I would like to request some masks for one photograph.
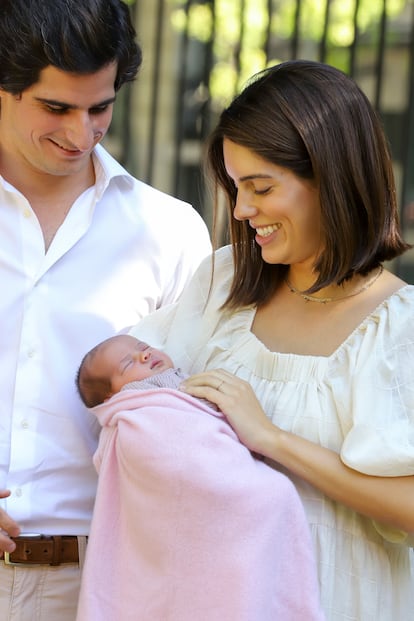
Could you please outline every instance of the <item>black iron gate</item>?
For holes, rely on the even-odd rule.
[[[270,64],[293,58],[305,58],[323,61],[338,67],[356,79],[381,115],[392,150],[400,201],[402,224],[407,240],[414,242],[414,0],[130,0],[130,5],[144,52],[143,79],[123,91],[118,102],[111,136],[116,154],[131,171],[142,179],[194,204],[209,224],[210,207],[200,168],[204,142],[219,113],[250,75]],[[414,284],[414,253],[410,252],[394,266],[395,270]]]

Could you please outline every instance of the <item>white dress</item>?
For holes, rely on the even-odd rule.
[[[277,353],[270,351],[250,332],[255,313],[254,306],[226,316],[218,310],[226,297],[232,274],[231,250],[227,247],[216,252],[214,285],[207,304],[211,263],[209,259],[203,263],[185,291],[178,304],[166,307],[143,319],[132,331],[134,335],[166,350],[176,365],[189,373],[221,367],[246,380],[251,384],[267,415],[280,427],[339,453],[348,466],[363,473],[382,476],[414,475],[414,286],[404,286],[377,307],[329,357]],[[296,485],[305,507],[315,547],[323,606],[328,621],[410,621],[414,619],[414,571],[410,564],[410,546],[414,538],[368,519],[333,501],[302,480],[287,473]]]

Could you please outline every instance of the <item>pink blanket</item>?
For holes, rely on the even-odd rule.
[[[321,621],[318,587],[307,522],[298,496],[289,479],[252,456],[220,414],[192,397],[170,388],[140,391],[124,390],[94,410],[103,428],[94,461],[100,476],[82,583],[77,621]]]

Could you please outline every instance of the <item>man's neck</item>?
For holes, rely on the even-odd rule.
[[[2,158],[0,162],[0,172],[4,179],[25,196],[37,217],[44,236],[45,248],[47,250],[57,231],[65,219],[75,201],[84,191],[95,183],[95,174],[93,162],[91,157],[89,165],[83,169],[71,175],[54,175],[31,170],[29,174],[23,174],[22,167],[7,165]]]
[[[33,169],[19,162],[9,161],[8,157],[4,158],[0,151],[0,173],[4,179],[24,195],[31,205],[39,200],[51,200],[68,195],[76,197],[82,194],[84,190],[94,184],[95,180],[95,174],[92,156],[90,158],[88,165],[82,169],[72,174],[53,174]]]

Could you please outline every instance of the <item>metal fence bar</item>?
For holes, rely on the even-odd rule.
[[[356,62],[356,53],[358,45],[359,39],[359,30],[358,21],[360,5],[360,0],[355,0],[354,10],[353,15],[353,32],[354,34],[352,42],[350,46],[349,67],[349,75],[353,78],[355,74]]]
[[[157,5],[157,16],[153,50],[154,64],[151,99],[151,111],[149,135],[146,174],[146,181],[151,184],[153,179],[154,165],[156,149],[156,137],[157,115],[159,96],[161,61],[162,34],[165,21],[164,14],[165,0],[158,0]]]
[[[185,200],[196,201],[203,216],[208,202],[203,184],[201,162],[204,143],[216,120],[217,104],[211,97],[211,76],[216,76],[219,63],[228,63],[230,75],[234,72],[236,91],[240,86],[240,78],[245,79],[246,46],[251,45],[250,28],[246,18],[247,12],[252,10],[252,0],[235,0],[227,7],[233,19],[236,13],[239,24],[239,36],[235,43],[231,38],[228,44],[229,59],[217,58],[217,36],[223,37],[223,25],[218,23],[218,14],[223,20],[221,0],[156,0],[137,0],[130,3],[132,12],[138,15],[137,31],[145,27],[146,10],[156,11],[154,36],[149,49],[144,47],[144,57],[151,57],[151,75],[147,83],[150,94],[150,111],[145,127],[148,138],[144,148],[139,140],[141,157],[145,170],[140,176],[150,183],[160,178],[159,161],[168,162],[170,186],[167,190]],[[367,12],[367,0],[355,0],[343,22],[351,30],[348,47],[335,40],[339,0],[325,0],[318,13],[321,30],[318,36],[304,24],[309,7],[305,0],[267,0],[257,6],[262,20],[259,33],[262,42],[260,48],[266,65],[271,58],[293,59],[306,54],[308,58],[317,58],[323,62],[340,62],[340,68],[359,81],[379,113],[384,115],[385,126],[396,157],[395,161],[398,171],[401,207],[414,201],[414,0],[405,0],[398,16],[395,4],[383,0],[370,4]],[[122,124],[116,123],[121,161],[134,172],[133,167],[137,141],[131,130],[132,101],[131,92],[128,88],[120,96]],[[165,92],[162,76],[175,70],[176,74],[171,80],[171,118],[162,120],[169,125],[167,157],[159,158],[165,128],[160,126],[160,87]],[[174,62],[165,47],[165,39],[171,40],[170,15],[179,13],[182,26],[174,35],[179,60],[165,72],[163,62]],[[199,39],[194,31],[194,15],[200,7],[208,9],[203,13],[211,18],[211,31]],[[399,97],[392,96],[388,58],[394,63],[401,58],[401,64],[395,66],[407,84],[403,83]],[[414,231],[414,213],[412,218],[402,217],[402,225]],[[275,30],[281,15],[287,16],[281,32]],[[414,280],[414,256],[412,260]]]
[[[384,60],[386,40],[387,18],[387,0],[383,0],[383,5],[381,17],[379,25],[379,37],[376,70],[376,87],[373,105],[379,110],[381,109],[381,95],[383,83]]]

